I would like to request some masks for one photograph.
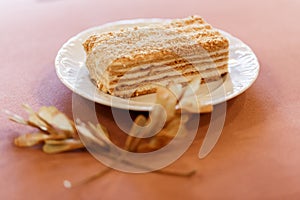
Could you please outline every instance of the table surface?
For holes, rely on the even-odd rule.
[[[52,199],[56,198],[73,199],[281,199],[300,199],[300,193],[300,106],[299,102],[300,94],[299,80],[300,74],[299,62],[300,28],[298,21],[300,17],[300,0],[261,0],[243,1],[235,0],[219,1],[187,0],[183,1],[159,0],[144,1],[132,0],[88,1],[70,0],[13,0],[0,2],[1,45],[0,52],[1,58],[0,75],[0,109],[7,109],[25,116],[21,109],[21,104],[26,103],[36,109],[44,105],[54,105],[70,116],[72,115],[72,92],[61,83],[55,73],[54,60],[58,50],[64,42],[82,30],[108,22],[124,19],[141,18],[180,18],[195,14],[203,16],[208,22],[236,36],[252,47],[258,58],[261,65],[260,75],[252,87],[242,94],[227,103],[227,112],[225,124],[222,134],[217,144],[210,155],[200,161],[197,155],[210,121],[210,114],[201,115],[200,125],[196,139],[186,153],[168,168],[175,170],[197,170],[196,175],[190,178],[182,178],[159,175],[154,173],[142,174],[131,174],[114,171],[101,178],[70,190],[65,189],[62,184],[63,180],[68,179],[76,182],[105,168],[102,164],[95,159],[87,152],[75,152],[52,155],[45,154],[38,148],[18,148],[11,143],[16,136],[33,130],[10,122],[5,115],[0,114],[0,199]],[[105,124],[113,131],[118,131],[115,127],[109,107],[99,106],[99,112]],[[126,111],[118,110],[121,117]]]

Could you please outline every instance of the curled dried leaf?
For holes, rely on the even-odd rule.
[[[98,125],[95,126],[93,123],[89,122],[88,122],[87,126],[89,130],[90,130],[93,135],[94,136],[101,140],[103,140],[107,142],[110,142],[109,138],[109,134],[107,129],[104,126]]]
[[[99,131],[105,135],[108,139],[110,139],[110,135],[108,129],[104,126],[100,124],[97,124],[96,127],[98,130]]]
[[[30,115],[31,114],[35,114],[35,112],[32,107],[31,107],[27,104],[23,104],[22,106],[25,111]]]
[[[171,139],[163,136],[155,136],[149,140],[145,140],[143,141],[137,146],[136,151],[137,152],[141,153],[154,151],[159,149],[165,146],[170,140]]]
[[[157,88],[157,93],[156,104],[158,104],[162,106],[164,108],[167,115],[167,121],[168,121],[174,117],[176,109],[177,99],[176,95],[169,89],[161,86]]]
[[[197,78],[194,78],[184,89],[182,99],[187,98],[191,96],[195,96],[199,95],[201,84],[201,80],[198,76]]]
[[[28,125],[28,123],[25,119],[18,115],[13,113],[8,110],[4,110],[4,112],[8,115],[10,120],[20,124],[27,125]]]
[[[31,113],[28,119],[28,123],[29,125],[37,128],[41,130],[49,133],[51,129],[47,124],[43,121],[34,113],[32,115]]]
[[[178,101],[180,99],[183,94],[184,90],[181,84],[177,84],[173,82],[172,82],[168,84],[167,88],[174,94]]]
[[[201,93],[201,80],[198,76],[197,78],[194,78],[186,87],[182,89],[182,95],[179,100],[178,104],[176,106],[177,111],[181,111],[180,110],[186,113],[208,113],[212,112],[213,109],[212,105],[203,105],[201,101],[200,101],[198,97]],[[175,87],[173,86],[172,86],[173,88]]]
[[[170,138],[178,137],[183,137],[185,134],[186,127],[185,126],[188,120],[189,120],[189,116],[188,115],[184,115],[180,116],[181,115],[177,114],[176,117],[173,118],[173,120],[169,121],[164,127],[158,134],[158,136],[164,136]]]
[[[197,101],[192,101],[188,99],[184,99],[181,103],[181,108],[182,112],[187,113],[211,113],[213,110],[213,106],[211,105],[201,105],[201,102]]]
[[[49,128],[46,123],[41,120],[36,114],[31,107],[25,104],[24,103],[23,107],[25,111],[29,114],[29,118],[30,119],[26,120],[20,116],[10,112],[6,110],[5,112],[9,117],[10,120],[20,124],[31,126],[39,129],[42,131],[48,132],[50,130],[48,130]]]
[[[97,129],[93,128],[77,119],[76,122],[76,126],[78,131],[83,135],[84,135],[84,139],[85,143],[92,144],[96,143],[95,144],[99,145],[101,148],[106,150],[110,148],[110,140],[106,137],[102,137],[106,134],[101,133],[99,129]]]
[[[38,132],[36,133],[30,133],[19,136],[20,137],[15,138],[14,143],[16,146],[23,147],[30,147],[39,144],[48,140],[59,140],[67,138],[63,135],[50,135],[46,134],[43,132]]]
[[[73,144],[81,144],[83,143],[79,140],[75,139],[70,138],[72,139],[53,139],[47,140],[46,139],[45,144],[58,145]]]
[[[28,124],[34,127],[38,128],[43,131],[48,131],[49,128],[47,124],[41,119],[39,117],[35,112],[29,105],[25,104],[23,104],[23,108],[29,115],[28,120]]]
[[[147,121],[146,117],[142,115],[138,115],[140,116],[137,116],[131,128],[128,136],[125,142],[125,150],[132,150],[133,148],[133,143],[136,138],[137,137],[138,137],[141,131],[145,125],[146,125]]]
[[[45,144],[43,146],[43,150],[46,154],[47,153],[51,154],[64,152],[74,150],[85,148],[85,147],[81,142],[80,140],[71,139],[67,139],[65,140],[47,140]]]
[[[62,113],[56,108],[52,106],[50,107],[41,107],[38,113],[38,117],[42,119],[44,122],[52,127],[58,131],[56,132],[62,132],[65,134],[74,136],[76,131],[75,132],[75,128],[74,124],[66,115]]]
[[[42,143],[44,140],[49,139],[49,135],[47,135],[41,132],[37,132],[39,133],[30,133],[22,135],[16,138],[15,137],[14,143],[16,146],[21,147],[29,147]]]

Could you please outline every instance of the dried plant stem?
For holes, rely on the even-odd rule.
[[[193,170],[184,172],[173,171],[165,170],[153,170],[150,168],[145,166],[130,162],[126,160],[118,160],[116,157],[115,159],[125,164],[130,165],[137,168],[145,170],[148,170],[154,173],[162,175],[180,177],[185,177],[187,178],[192,176],[195,175],[196,171],[197,170]],[[113,170],[113,168],[108,167],[103,170],[99,171],[99,172],[84,179],[80,181],[73,184],[70,181],[66,180],[64,182],[64,187],[69,189],[74,187],[82,185],[90,182],[102,177],[106,174]],[[109,155],[108,156],[112,159],[114,159],[114,157]]]
[[[165,170],[156,170],[158,171],[153,171],[153,173],[157,173],[158,174],[171,176],[182,177],[190,177],[196,174],[196,170],[192,170],[187,172],[169,171]]]
[[[101,177],[108,173],[113,169],[111,168],[106,168],[103,170],[99,171],[99,172],[84,179],[80,181],[73,184],[70,181],[66,180],[64,182],[64,187],[68,189],[74,188],[74,187],[82,185],[88,183]]]
[[[112,168],[107,168],[103,170],[102,170],[99,172],[84,179],[80,181],[73,184],[70,181],[66,180],[64,182],[64,187],[68,189],[74,188],[74,187],[82,185],[93,181],[104,176],[106,174],[113,170]],[[192,176],[197,172],[194,170],[186,172],[181,172],[162,170],[152,171],[157,174],[163,175],[179,177],[190,177]]]
[[[125,160],[122,160],[120,161],[124,163],[132,166],[138,168],[145,170],[151,171],[152,173],[156,173],[158,174],[171,176],[184,177],[189,177],[193,176],[196,172],[197,171],[193,170],[186,172],[181,172],[165,170],[161,169],[162,170],[154,170],[148,167],[134,163],[129,162]]]

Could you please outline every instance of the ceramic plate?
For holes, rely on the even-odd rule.
[[[115,97],[99,91],[89,78],[89,74],[85,64],[85,53],[82,44],[91,34],[117,30],[125,27],[136,26],[143,26],[154,23],[158,23],[163,21],[167,21],[167,19],[135,19],[133,20],[126,20],[110,23],[83,31],[70,39],[64,44],[58,52],[55,62],[56,71],[59,78],[67,87],[77,94],[95,102],[105,105],[123,109],[127,109],[141,111],[147,111],[151,110],[155,96],[152,94],[130,99],[126,99]],[[259,63],[256,56],[250,47],[237,38],[224,31],[220,30],[224,36],[228,38],[230,43],[229,73],[220,81],[207,86],[205,91],[198,97],[202,104],[211,104],[215,105],[233,98],[245,91],[253,84],[257,77],[259,72]]]

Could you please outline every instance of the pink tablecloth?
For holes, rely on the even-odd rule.
[[[135,18],[152,18],[156,17],[173,18],[184,17],[195,14],[201,15],[210,23],[238,37],[251,46],[259,58],[261,66],[260,76],[252,87],[240,96],[228,102],[226,121],[223,132],[216,146],[208,157],[202,160],[198,159],[197,155],[209,123],[210,115],[202,115],[197,137],[190,149],[169,168],[177,170],[197,169],[197,174],[191,178],[181,178],[164,176],[156,174],[128,174],[115,171],[97,180],[67,191],[61,183],[65,179],[76,181],[95,173],[105,167],[86,152],[79,152],[48,155],[35,148],[24,149],[15,147],[12,143],[14,137],[33,130],[9,122],[4,115],[0,115],[0,199],[52,199],[56,198],[75,199],[300,199],[300,169],[300,123],[299,84],[300,70],[299,66],[300,27],[298,21],[300,17],[300,2],[296,0],[264,0],[240,1],[236,0],[220,1],[187,0],[183,1],[159,0],[144,1],[132,0],[87,1],[71,0],[13,0],[0,2],[1,45],[0,88],[0,108],[20,113],[22,103],[30,104],[36,109],[43,105],[54,105],[71,116],[71,93],[57,78],[54,67],[54,59],[58,50],[70,37],[87,28],[115,20]],[[113,124],[109,107],[100,106],[100,113],[109,128],[117,131]]]

